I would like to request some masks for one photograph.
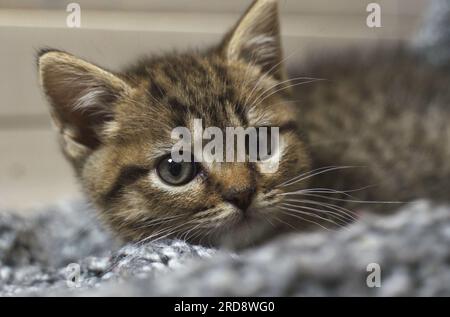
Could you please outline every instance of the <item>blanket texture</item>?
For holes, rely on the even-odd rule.
[[[309,295],[316,296],[339,295],[399,296],[404,295],[423,296],[450,295],[450,207],[434,205],[426,201],[416,201],[402,208],[398,213],[386,217],[363,214],[359,222],[341,230],[287,235],[262,246],[237,253],[191,245],[182,241],[170,240],[151,242],[141,245],[128,244],[120,247],[114,243],[114,239],[95,222],[94,214],[84,203],[76,202],[62,204],[37,212],[32,216],[22,217],[6,212],[0,212],[0,295],[7,296],[24,295],[107,296],[158,296],[162,295],[205,296],[248,296]],[[373,270],[367,267],[371,263],[377,263],[381,270],[380,277],[381,287],[369,287],[366,281]]]
[[[262,246],[238,253],[210,249],[172,240],[158,241],[140,245],[118,245],[109,233],[98,224],[86,204],[79,202],[65,203],[37,211],[32,216],[22,217],[12,212],[0,211],[0,296],[51,295],[84,296],[119,295],[157,296],[161,295],[206,296],[246,296],[311,295],[315,296],[340,295],[399,296],[403,295],[422,296],[450,295],[450,206],[435,205],[427,201],[415,201],[391,216],[362,215],[359,222],[338,231],[320,232],[285,236]],[[443,67],[450,66],[450,0],[433,0],[421,30],[412,45],[416,52],[434,64]],[[373,271],[374,266],[380,268],[380,287],[369,287]]]

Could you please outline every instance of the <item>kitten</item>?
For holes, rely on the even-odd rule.
[[[205,51],[163,55],[143,60],[121,74],[111,72],[62,51],[42,50],[38,61],[41,85],[50,103],[50,113],[57,128],[63,153],[72,164],[86,194],[99,210],[102,218],[124,240],[142,241],[173,237],[204,244],[226,243],[239,246],[253,243],[271,233],[290,228],[301,230],[315,224],[324,227],[339,226],[354,220],[357,216],[344,204],[362,200],[408,200],[418,197],[448,198],[450,144],[448,74],[426,65],[402,50],[360,55],[351,55],[312,61],[299,71],[301,78],[288,80],[282,57],[276,0],[256,0],[218,46]],[[224,127],[280,127],[280,159],[278,171],[271,174],[262,173],[260,163],[226,163],[172,162],[170,152],[175,140],[171,139],[171,129],[182,126],[192,129],[193,119],[202,119],[205,126]]]

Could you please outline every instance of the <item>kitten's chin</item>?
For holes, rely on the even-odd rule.
[[[234,250],[247,248],[256,246],[269,240],[275,236],[276,234],[280,232],[279,228],[259,217],[252,215],[244,215],[239,218],[219,239],[218,244],[222,247]]]

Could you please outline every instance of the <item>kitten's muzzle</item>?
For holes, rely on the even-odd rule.
[[[224,200],[230,203],[239,208],[242,212],[246,212],[248,208],[251,204],[255,193],[255,189],[252,187],[246,187],[248,188],[238,189],[230,189],[228,190],[222,195]]]

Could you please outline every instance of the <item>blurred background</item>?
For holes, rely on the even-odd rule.
[[[0,0],[0,209],[25,209],[81,196],[71,169],[59,151],[47,110],[47,106],[38,86],[35,61],[35,55],[38,48],[47,47],[62,49],[112,70],[119,70],[139,56],[168,50],[209,46],[217,41],[236,21],[252,0],[130,0],[126,1],[110,0],[60,1],[52,0]],[[407,40],[418,28],[428,0],[380,0],[376,1],[356,0],[280,0],[282,32],[285,54],[293,54],[287,61],[288,66],[301,62],[305,55],[318,50],[334,50],[350,46],[368,46]],[[381,28],[369,28],[366,24],[366,6],[374,1],[382,7]],[[81,28],[67,28],[67,4],[77,2],[81,8]]]

